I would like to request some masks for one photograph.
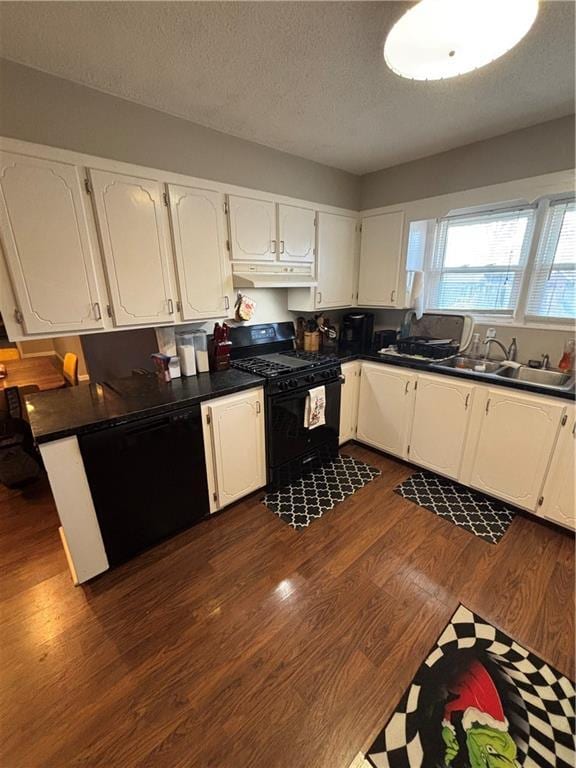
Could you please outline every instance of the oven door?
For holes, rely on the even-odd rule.
[[[337,379],[325,384],[326,396],[325,424],[310,430],[304,426],[304,416],[308,390],[304,389],[269,396],[267,403],[267,446],[269,478],[273,476],[277,468],[309,455],[317,454],[325,447],[337,451],[338,444],[340,413],[341,381]]]

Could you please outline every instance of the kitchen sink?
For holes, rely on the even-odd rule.
[[[494,373],[498,371],[502,368],[502,363],[498,361],[487,361],[461,356],[456,357],[441,363],[436,363],[436,367],[444,367],[455,368],[465,370],[474,371],[476,366],[480,365],[484,366],[483,373]]]
[[[504,368],[496,373],[502,377],[536,385],[567,389],[571,387],[574,383],[574,374],[555,370],[543,369],[535,369],[528,366],[522,366],[515,368]]]

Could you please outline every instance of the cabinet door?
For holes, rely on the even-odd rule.
[[[341,391],[340,422],[339,439],[340,444],[341,444],[356,437],[356,424],[358,416],[358,401],[360,381],[360,374],[361,364],[358,362],[351,362],[342,364],[342,373],[343,381]]]
[[[230,254],[232,260],[241,261],[275,261],[277,256],[276,214],[274,202],[229,195],[228,204],[230,228]]]
[[[417,379],[414,414],[409,449],[410,460],[454,479],[458,479],[475,388],[475,386],[450,379],[427,375],[419,375]]]
[[[358,440],[400,457],[406,457],[413,408],[415,375],[398,368],[379,364],[363,363],[361,371],[357,429]]]
[[[576,410],[570,406],[566,422],[562,427],[545,482],[542,494],[542,505],[536,509],[546,519],[559,523],[574,530],[576,529],[575,474],[576,470]]]
[[[535,510],[565,407],[562,403],[554,403],[535,396],[524,396],[500,390],[489,389],[472,469],[471,485],[496,497],[528,510]]]
[[[224,213],[224,195],[213,191],[181,186],[169,185],[170,208],[180,294],[182,319],[189,320],[226,316],[229,309],[232,289],[231,272],[225,244],[226,238],[226,225]]]
[[[352,217],[326,213],[318,213],[318,285],[316,289],[315,300],[316,308],[328,308],[349,307],[353,299],[354,287],[354,275],[357,229],[357,220]]]
[[[214,465],[215,487],[218,509],[266,485],[265,455],[264,416],[263,393],[261,389],[218,399],[207,404],[210,420]]]
[[[1,152],[0,161],[0,233],[12,282],[26,333],[45,333],[94,329],[103,327],[101,308],[95,278],[94,254],[88,231],[86,195],[79,169],[72,165],[16,154]]]
[[[402,259],[402,250],[404,215],[401,211],[364,218],[362,222],[358,296],[358,306],[396,306],[398,302],[398,286],[400,267]]]
[[[316,233],[315,220],[315,211],[305,208],[279,204],[278,209],[279,243],[279,257],[281,261],[296,262],[313,262],[315,257],[315,237]]]
[[[170,258],[167,218],[162,197],[163,192],[161,184],[152,180],[100,171],[90,170],[93,185],[95,205],[104,255],[115,324],[120,326],[125,325],[150,324],[174,321],[174,304],[170,280],[169,262]]]

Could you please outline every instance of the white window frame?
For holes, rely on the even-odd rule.
[[[523,289],[520,295],[518,304],[519,308],[518,317],[527,327],[557,328],[573,330],[576,324],[576,319],[551,317],[532,315],[528,313],[528,296],[533,274],[536,264],[542,236],[551,205],[551,203],[572,199],[575,197],[563,194],[543,198],[539,201],[535,228],[534,228],[532,245],[525,270]]]
[[[527,302],[531,279],[546,218],[552,201],[570,198],[571,194],[559,193],[545,196],[535,201],[536,211],[527,258],[523,269],[522,282],[515,309],[512,314],[487,311],[470,311],[459,309],[449,310],[433,308],[429,303],[430,295],[429,286],[425,287],[425,311],[440,311],[444,314],[471,315],[475,323],[485,325],[492,323],[496,325],[512,327],[526,327],[536,329],[571,331],[576,330],[576,321],[569,318],[551,318],[531,316],[527,314]],[[482,206],[449,212],[444,218],[461,214],[478,214],[509,210],[513,210],[516,206],[509,203]],[[430,248],[426,248],[426,259],[424,268],[425,286],[427,282],[426,275],[430,273],[438,234],[438,226],[441,219],[436,219]],[[529,207],[530,204],[523,201],[516,208]]]

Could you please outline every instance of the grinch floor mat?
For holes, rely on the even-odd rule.
[[[442,517],[446,518],[456,525],[464,528],[479,537],[494,544],[500,540],[507,530],[516,514],[514,510],[505,504],[489,497],[480,492],[428,471],[418,471],[394,489],[396,493]]]
[[[574,768],[576,761],[574,743],[575,715],[575,688],[571,681],[535,655],[461,605],[424,662],[386,725],[366,755],[367,763],[375,768]]]

